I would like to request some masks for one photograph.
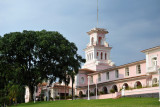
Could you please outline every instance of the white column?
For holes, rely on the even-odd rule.
[[[89,93],[90,95],[89,90],[89,81],[90,79],[88,75],[88,100],[90,100],[90,96]]]

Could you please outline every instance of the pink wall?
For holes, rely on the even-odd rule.
[[[137,74],[136,71],[136,66],[138,65],[128,66],[129,68],[129,76],[125,76],[125,68],[118,69],[119,71],[119,78],[116,78],[115,75],[115,69],[114,71],[110,71],[109,74],[109,80],[106,79],[106,72],[101,73],[101,81],[97,83],[100,83],[109,81],[121,79],[126,78],[137,76],[143,75],[146,74],[146,67],[145,63],[142,63],[140,64],[141,68],[141,74]],[[98,74],[94,75],[93,76],[93,80],[94,82],[92,84],[96,83],[97,77],[98,79]]]
[[[78,85],[79,86],[84,86],[88,85],[88,77],[86,72],[84,71],[79,71],[78,78],[78,82],[79,80]],[[81,78],[84,77],[84,83],[81,82]]]
[[[140,89],[128,90],[125,91],[125,95],[132,95],[139,94],[152,93],[158,93],[159,91],[159,87],[153,87],[149,88],[144,88]]]

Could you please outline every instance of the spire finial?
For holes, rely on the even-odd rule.
[[[98,0],[97,1],[97,29],[98,27]]]

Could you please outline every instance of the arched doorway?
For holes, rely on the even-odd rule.
[[[114,91],[114,92],[118,92],[118,89],[116,85],[113,85],[112,88]]]
[[[134,86],[136,88],[142,88],[142,85],[140,81],[137,81]]]
[[[103,90],[104,94],[108,94],[108,92],[107,87],[103,87]]]
[[[96,95],[96,87],[94,90],[94,95]],[[99,93],[98,92],[98,88],[97,91],[97,96]]]
[[[124,83],[122,87],[122,90],[124,85],[126,90],[129,89],[129,85],[126,83]]]
[[[81,90],[79,93],[79,97],[83,97],[83,92]]]

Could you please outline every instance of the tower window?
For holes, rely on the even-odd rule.
[[[102,37],[99,37],[98,40],[98,44],[101,45],[101,43]]]
[[[105,61],[107,58],[107,54],[105,52]]]
[[[103,59],[103,53],[101,51],[101,59]]]

